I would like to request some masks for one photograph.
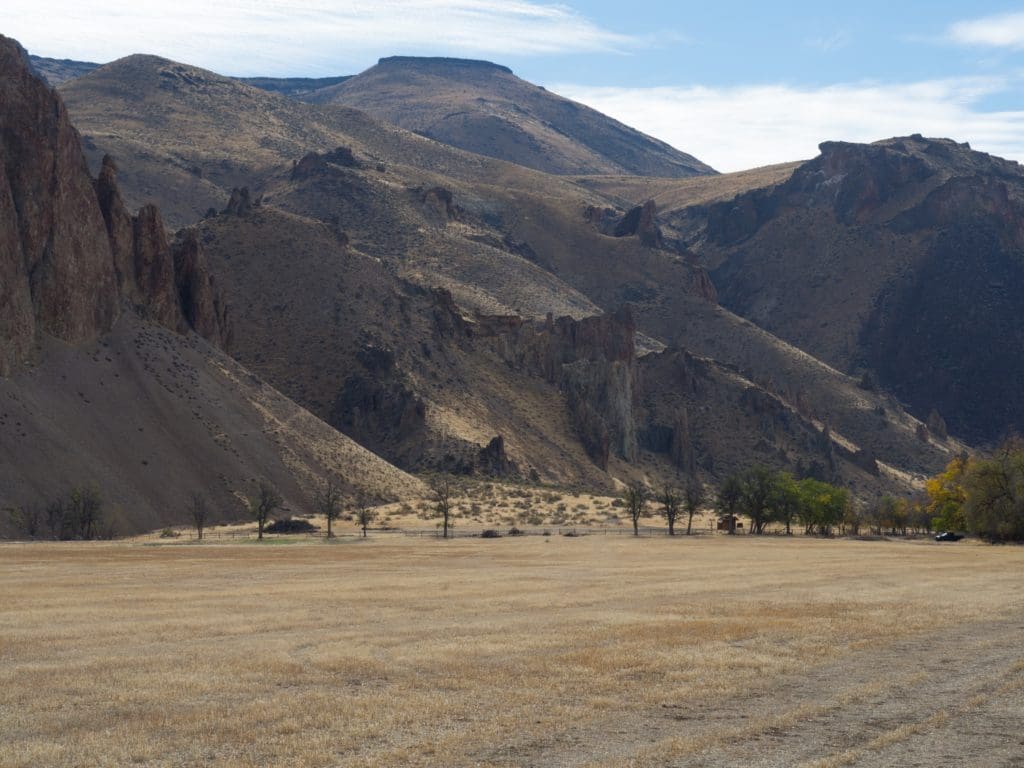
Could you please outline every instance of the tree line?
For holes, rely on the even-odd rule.
[[[944,470],[926,482],[926,508],[936,529],[969,533],[991,542],[1024,541],[1024,442],[1018,436],[1007,441],[988,457],[963,455],[952,459]]]
[[[649,504],[654,504],[657,512],[666,520],[669,535],[675,535],[675,526],[685,512],[687,520],[686,535],[691,534],[693,517],[707,500],[712,501],[716,513],[724,519],[734,521],[742,515],[750,520],[750,534],[763,534],[770,523],[784,524],[787,535],[799,524],[806,534],[830,535],[835,527],[842,525],[847,519],[851,509],[850,494],[844,489],[813,478],[796,479],[787,472],[774,472],[760,466],[727,476],[711,499],[707,498],[703,486],[693,477],[682,490],[668,483],[657,494],[641,483],[635,482],[626,487],[622,500],[632,522],[634,535],[639,535],[639,520],[650,514]],[[737,526],[733,523],[726,526],[729,533],[735,533]]]
[[[114,525],[108,519],[106,505],[98,488],[91,484],[74,488],[65,496],[60,496],[43,505],[25,505],[6,510],[7,517],[20,534],[30,539],[85,540],[114,537]],[[260,479],[243,501],[247,514],[257,525],[257,537],[262,540],[269,523],[292,518],[283,508],[283,498],[273,484]],[[344,514],[344,499],[338,484],[331,479],[317,488],[313,495],[313,507],[327,522],[327,538],[334,538],[333,525]],[[202,540],[212,516],[212,505],[202,493],[193,493],[186,503],[188,523],[196,532],[197,539]],[[347,517],[355,521],[364,538],[378,515],[367,496],[360,494],[356,498]]]
[[[27,505],[7,510],[9,518],[16,528],[29,538],[36,539],[68,540],[87,540],[114,537],[114,526],[106,520],[106,510],[101,494],[96,485],[84,485],[73,489],[65,496],[59,496],[43,505]]]
[[[810,477],[797,479],[789,473],[757,466],[727,476],[709,499],[703,486],[692,477],[682,489],[670,483],[655,491],[638,481],[627,485],[621,499],[632,523],[634,535],[639,535],[639,520],[651,514],[651,504],[666,522],[668,535],[676,536],[676,528],[685,518],[687,535],[692,533],[693,517],[709,501],[718,515],[726,520],[749,519],[751,534],[763,534],[772,523],[782,526],[788,535],[798,525],[806,535],[830,535],[834,532],[903,535],[941,530],[968,532],[989,541],[1024,541],[1024,441],[1014,437],[988,457],[962,455],[951,460],[944,471],[927,480],[925,492],[905,498],[885,495],[869,506],[855,506],[847,489]],[[29,505],[7,511],[11,521],[22,534],[32,539],[77,540],[112,538],[114,534],[101,493],[94,485],[82,485],[42,506]],[[282,511],[283,499],[273,484],[259,480],[245,500],[245,509],[257,525],[257,538],[262,539],[268,523]],[[445,539],[454,527],[453,480],[445,474],[428,481],[434,514]],[[313,494],[313,509],[327,520],[327,538],[334,537],[334,523],[343,516],[344,500],[339,485],[331,480],[320,485]],[[192,494],[187,506],[190,523],[201,540],[210,518],[210,504],[202,494]],[[357,497],[347,517],[353,519],[365,537],[377,513],[365,496]],[[734,534],[735,525],[726,526]]]

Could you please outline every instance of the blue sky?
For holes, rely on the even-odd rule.
[[[217,2],[149,0],[6,0],[0,32],[17,38],[34,53],[104,62],[132,52],[155,53],[233,75],[320,75],[353,73],[372,65],[378,57],[396,54],[444,55],[486,58],[511,66],[521,77],[591,105],[728,171],[813,156],[819,141],[837,139],[868,141],[911,132],[949,136],[994,153],[1024,161],[1024,6],[1005,2],[861,2],[840,7],[819,2],[656,2],[648,0],[549,3],[538,0],[221,0]]]

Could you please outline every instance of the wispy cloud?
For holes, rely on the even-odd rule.
[[[948,31],[947,38],[953,42],[965,45],[972,45],[1007,48],[1024,48],[1024,12],[1015,12],[962,21],[952,24]]]
[[[1013,159],[1024,160],[1024,111],[985,112],[978,107],[983,98],[1015,86],[1015,81],[998,78],[969,78],[900,84],[855,83],[812,89],[779,84],[720,88],[697,86],[624,89],[558,85],[551,89],[597,109],[698,157],[719,170],[732,171],[816,156],[818,144],[826,140],[870,141],[915,133],[970,142],[977,149]]]
[[[806,45],[825,53],[831,53],[845,48],[851,43],[851,37],[848,32],[840,30],[830,35],[816,37],[806,40]]]
[[[296,74],[316,70],[337,72],[339,65],[381,53],[439,53],[474,56],[536,55],[625,50],[638,45],[637,39],[602,28],[568,6],[531,0],[252,0],[224,0],[213,4],[202,0],[107,0],[101,13],[78,0],[6,0],[4,11],[4,33],[20,39],[29,49],[40,53],[105,61],[134,52],[155,53],[231,74]]]

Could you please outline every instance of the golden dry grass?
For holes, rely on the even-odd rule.
[[[1021,611],[1018,583],[1024,549],[977,546],[709,537],[676,540],[605,537],[438,541],[379,535],[366,542],[265,545],[13,544],[0,549],[0,766],[228,765],[361,766],[670,765],[737,735],[706,727],[717,711],[781,680],[896,640],[959,625],[968,627]],[[748,721],[739,735],[789,727],[828,708],[839,711],[898,686],[918,685],[921,675],[896,676],[881,668],[876,680],[835,684],[825,697]],[[831,758],[840,765],[940,723],[924,715]],[[707,716],[675,724],[664,714],[682,708]]]

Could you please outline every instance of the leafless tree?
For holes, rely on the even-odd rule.
[[[341,492],[333,480],[328,480],[316,493],[314,502],[317,512],[325,517],[327,522],[327,539],[334,536],[332,528],[333,521],[337,520],[341,514]]]
[[[663,488],[660,497],[660,502],[662,506],[661,512],[667,521],[669,536],[675,536],[675,524],[681,512],[681,502],[680,497],[676,488],[670,484],[666,484]]]
[[[57,498],[50,502],[47,506],[45,512],[46,524],[52,538],[55,540],[61,539],[64,534],[65,525],[67,514],[67,508],[63,499]]]
[[[452,526],[451,519],[453,512],[452,506],[453,484],[450,476],[446,474],[441,474],[432,479],[429,485],[434,506],[435,517],[441,518],[443,529],[443,537],[448,539],[449,531]]]
[[[635,536],[639,536],[638,529],[639,519],[645,514],[647,501],[649,497],[649,493],[647,487],[639,482],[633,482],[627,488],[624,495],[624,501],[632,521]]]
[[[258,524],[258,539],[262,540],[265,526],[273,512],[281,506],[283,500],[275,488],[266,481],[260,480],[258,485],[256,494],[248,498],[248,505],[250,513]]]
[[[189,510],[193,525],[196,528],[198,540],[202,540],[208,516],[209,510],[207,502],[204,496],[195,492],[191,497]]]
[[[25,506],[8,509],[7,513],[13,525],[23,534],[29,538],[34,539],[38,538],[42,531],[44,516],[39,507],[33,505]]]
[[[360,527],[364,538],[367,536],[367,530],[376,518],[377,514],[376,510],[371,506],[368,498],[361,493],[357,498],[355,517],[356,524]]]
[[[99,537],[103,514],[103,506],[99,490],[94,485],[80,487],[72,490],[70,498],[69,515],[77,537],[88,540]]]

